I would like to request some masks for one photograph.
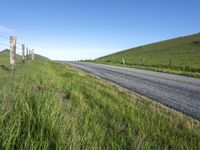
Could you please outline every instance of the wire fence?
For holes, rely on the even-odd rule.
[[[0,34],[0,51],[4,49],[1,48],[10,49],[10,37],[5,35],[1,33]],[[23,49],[22,48],[23,43],[19,42],[16,43],[16,48],[18,51],[16,52],[20,53],[22,51],[19,51]]]
[[[5,35],[1,34],[0,35],[0,51],[4,49],[10,49],[9,41],[9,37]]]
[[[6,36],[2,34],[0,34],[0,37],[5,39],[8,40],[10,39]]]

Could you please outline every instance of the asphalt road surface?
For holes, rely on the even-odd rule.
[[[61,62],[78,68],[79,68],[107,80],[133,91],[139,94],[161,103],[184,114],[189,116],[200,121],[200,79],[181,76],[164,73],[162,73],[151,71],[129,68],[121,67],[106,65],[90,63],[82,62]]]

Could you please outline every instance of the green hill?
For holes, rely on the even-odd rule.
[[[10,58],[10,50],[8,49],[4,49],[6,50],[0,51],[0,68],[2,69],[0,73],[0,75],[4,73],[6,72],[4,71],[9,71],[10,69],[10,65],[9,60],[10,62],[9,58],[10,60],[9,56]],[[21,56],[17,54],[16,55],[16,65],[17,67],[19,63],[20,65],[22,61],[22,56]],[[35,54],[35,58],[39,59],[48,60],[49,60],[48,58],[37,54]]]
[[[50,60],[50,59],[44,56],[37,54],[35,54],[35,58],[45,59],[46,60]]]
[[[77,69],[45,59],[41,57],[37,57],[34,61],[29,60],[24,63],[18,61],[16,71],[12,73],[10,71],[0,67],[0,149],[200,149],[200,123],[179,113],[167,108],[162,105],[129,92],[121,88],[117,87]],[[8,51],[0,52],[0,60],[8,56]]]
[[[0,69],[0,75],[3,74],[4,74],[4,72],[9,70],[10,68],[9,58],[10,56],[10,50],[8,49],[4,49],[6,50],[0,51],[0,67],[1,71]],[[19,63],[21,59],[21,56],[20,55],[16,55],[16,59],[17,59],[16,63]]]
[[[9,62],[10,50],[8,49],[4,49],[6,50],[0,51],[1,58],[0,59],[0,65],[5,65],[9,64]],[[21,59],[21,56],[17,54],[16,56],[17,62]]]
[[[197,77],[200,77],[200,34],[193,34],[195,35],[186,36],[160,42],[133,48],[116,53],[96,59],[95,62],[102,63],[106,63],[119,65],[123,65],[123,59],[124,59],[126,66],[133,67],[143,68],[148,69],[159,71],[174,73]]]

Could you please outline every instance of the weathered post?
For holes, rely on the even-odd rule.
[[[126,65],[125,62],[124,58],[122,58],[122,62],[124,66]]]
[[[28,56],[30,60],[31,58],[31,50],[29,48],[29,55]]]
[[[34,60],[35,53],[34,55],[34,49],[32,49],[32,60]]]
[[[10,36],[10,60],[11,70],[14,71],[15,71],[16,67],[16,37]]]
[[[22,62],[26,61],[25,60],[25,46],[26,45],[22,44]]]
[[[28,47],[26,47],[26,58],[28,61]]]

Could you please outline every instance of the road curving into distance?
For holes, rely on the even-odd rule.
[[[102,78],[112,82],[139,94],[161,103],[184,114],[189,116],[200,121],[200,79],[181,76],[164,73],[157,72],[138,69],[121,67],[99,64],[83,62],[74,62],[62,61],[62,63],[73,66],[91,73]]]

